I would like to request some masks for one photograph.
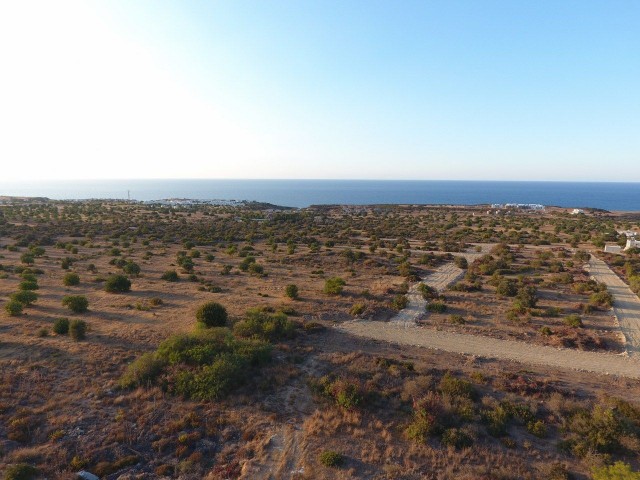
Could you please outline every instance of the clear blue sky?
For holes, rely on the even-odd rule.
[[[286,178],[479,179],[640,181],[640,1],[267,1],[115,1],[95,2],[63,0],[59,2],[5,2],[0,8],[0,54],[4,64],[0,87],[0,150],[5,178]]]

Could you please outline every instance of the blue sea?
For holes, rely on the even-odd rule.
[[[0,182],[0,195],[29,196],[38,196],[56,199],[82,199],[95,198],[126,199],[128,194],[134,200],[157,200],[169,198],[184,198],[204,200],[245,200],[266,202],[284,206],[303,207],[315,204],[449,204],[467,205],[499,203],[534,203],[546,205],[576,208],[587,207],[621,211],[640,211],[640,183],[535,182],[489,181],[421,181],[335,180],[232,180],[224,179],[182,180],[103,180],[24,182]]]

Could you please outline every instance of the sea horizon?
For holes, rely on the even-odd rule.
[[[466,205],[516,203],[576,208],[595,208],[613,211],[640,211],[640,182],[557,181],[469,180],[379,180],[357,179],[119,179],[91,180],[80,180],[0,181],[0,196],[46,197],[54,200],[125,199],[144,201],[180,198],[199,200],[227,200],[264,202],[283,206],[300,208],[323,204],[367,205],[378,204],[441,204]]]

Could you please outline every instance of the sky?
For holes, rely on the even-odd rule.
[[[171,178],[266,178],[640,181],[640,1],[462,1],[293,0],[161,1],[124,0],[40,1],[22,0],[0,2],[0,181],[64,179]]]

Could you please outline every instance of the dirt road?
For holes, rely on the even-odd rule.
[[[415,283],[410,288],[407,297],[409,302],[408,305],[389,321],[395,325],[405,327],[414,327],[419,319],[425,315],[425,310],[426,302],[417,288],[420,283]],[[450,284],[456,281],[464,275],[464,270],[457,267],[452,263],[448,263],[439,267],[432,273],[423,278],[423,282],[441,292]]]
[[[640,378],[640,300],[601,260],[593,259],[590,265],[590,272],[599,281],[605,282],[615,299],[615,312],[627,341],[630,356],[565,349],[530,344],[518,341],[497,339],[481,336],[440,331],[417,326],[416,321],[424,314],[426,302],[417,291],[417,284],[413,285],[408,293],[409,305],[387,323],[360,320],[347,322],[337,328],[357,336],[407,345],[417,346],[456,353],[513,361],[526,364],[539,365],[605,374],[610,374],[630,378]],[[465,273],[451,262],[440,267],[433,273],[424,278],[424,282],[440,291],[461,277]],[[463,253],[470,261],[480,254]]]
[[[421,327],[406,328],[393,323],[387,323],[368,321],[351,321],[338,326],[342,330],[357,336],[401,344],[423,347],[457,353],[513,361],[521,363],[546,366],[615,375],[630,378],[640,378],[640,362],[634,359],[619,355],[556,348],[529,344],[518,341],[494,339],[487,337],[439,331]]]
[[[630,356],[640,357],[640,299],[631,290],[603,261],[592,256],[588,268],[590,274],[595,280],[605,283],[614,300],[614,306],[613,310],[620,326],[621,331],[625,338],[627,351]]]

